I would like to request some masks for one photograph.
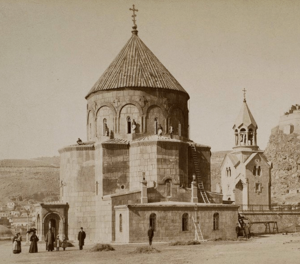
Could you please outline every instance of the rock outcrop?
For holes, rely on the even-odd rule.
[[[272,180],[272,203],[284,204],[298,204],[300,201],[300,135],[295,133],[289,134],[289,135],[284,133],[276,127],[272,131],[267,148],[264,152],[270,162],[272,162],[273,166],[271,174]]]

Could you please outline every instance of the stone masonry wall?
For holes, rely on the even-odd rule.
[[[109,143],[109,144],[102,143],[103,149],[103,195],[112,194],[129,190],[129,148],[127,144],[113,144]]]
[[[149,185],[153,185],[153,182],[157,182],[157,145],[156,141],[147,141],[143,142],[133,142],[130,146],[130,191],[140,190],[140,183],[143,178],[143,172]]]
[[[251,212],[243,211],[242,214],[246,217],[252,222],[265,221],[277,221],[278,228],[278,232],[299,232],[300,220],[300,212],[289,211],[283,212],[270,211],[266,212]],[[264,233],[265,231],[265,225],[263,224],[256,224],[251,227],[251,232],[256,233]],[[273,224],[270,224],[270,227],[272,233],[273,231]]]
[[[247,165],[246,170],[246,176],[248,179],[248,198],[248,202],[249,204],[258,205],[269,205],[270,201],[270,189],[269,187],[271,179],[270,168],[267,162],[262,158],[260,154],[254,157]],[[261,170],[260,176],[257,175],[253,175],[253,170],[254,166],[260,166]],[[256,190],[256,184],[261,184],[261,190],[259,191]]]
[[[129,242],[148,242],[147,232],[150,222],[150,214],[155,213],[156,215],[156,230],[154,236],[154,241],[157,242],[192,240],[195,238],[195,231],[192,216],[195,220],[195,213],[199,219],[204,239],[236,239],[235,228],[237,220],[237,207],[231,207],[233,208],[226,207],[226,209],[222,206],[200,207],[196,214],[193,206],[188,206],[184,207],[178,206],[159,206],[147,207],[137,206],[129,207],[130,212],[129,213]],[[182,216],[184,213],[188,213],[188,231],[182,231]],[[213,217],[214,213],[219,213],[219,230],[213,230]]]
[[[182,185],[187,186],[188,182],[188,158],[187,160],[188,152],[188,144],[181,142],[157,141],[157,184],[164,184],[167,179],[172,179],[172,185]]]
[[[114,207],[120,205],[125,205],[130,204],[128,205],[135,204],[139,204],[141,201],[141,192],[139,191],[131,193],[130,193],[118,195],[119,196],[113,196],[111,197],[112,213],[112,222],[111,220],[112,226],[112,241],[115,241],[115,235],[116,219]]]
[[[60,150],[61,160],[60,175],[61,185],[61,192],[62,202],[69,204],[69,210],[68,233],[69,239],[77,241],[77,235],[80,228],[82,226],[88,234],[87,241],[93,241],[95,233],[95,221],[96,223],[95,214],[95,179],[94,156],[94,148],[92,144],[87,146],[71,146]]]
[[[280,117],[279,125],[279,129],[283,131],[287,134],[296,133],[300,134],[300,110],[298,109],[299,110],[294,110],[290,113],[287,113],[287,114]]]
[[[167,188],[166,184],[162,184],[164,185],[159,185],[155,188],[148,188],[148,202],[150,203],[154,202],[171,201],[187,202],[191,202],[191,188],[185,188],[181,187],[178,185],[171,185],[171,196],[167,196]]]

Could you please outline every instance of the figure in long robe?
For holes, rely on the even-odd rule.
[[[152,246],[152,242],[154,235],[154,230],[152,226],[150,226],[147,233],[148,233],[149,243],[150,246]]]
[[[47,233],[45,238],[46,246],[46,250],[51,251],[55,250],[54,249],[54,247],[55,237],[53,232],[50,227]]]
[[[37,243],[39,240],[39,238],[37,236],[35,230],[30,238],[31,244],[30,243],[29,253],[38,253],[38,247]]]

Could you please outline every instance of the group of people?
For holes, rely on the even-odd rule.
[[[59,235],[56,236],[56,239],[54,233],[53,228],[49,228],[49,229],[45,237],[46,246],[46,250],[48,251],[52,251],[56,248],[58,252],[60,247],[62,247],[64,251],[65,250],[68,244],[66,237],[62,240],[61,241]],[[33,228],[26,232],[29,233],[27,234],[33,233],[30,238],[31,244],[30,242],[29,253],[37,253],[38,251],[38,244],[37,244],[39,240],[38,236],[36,234],[36,230],[37,229]],[[12,241],[13,245],[13,254],[17,254],[21,253],[21,245],[22,237],[20,233],[18,233],[13,237]],[[86,237],[86,233],[83,231],[83,227],[81,227],[79,233],[78,232],[79,249],[82,250],[84,245],[84,241]]]
[[[55,248],[57,252],[58,250],[59,252],[59,248],[62,247],[64,251],[65,250],[67,246],[67,240],[65,237],[62,241],[59,236],[58,234],[55,238],[55,235],[53,229],[54,228],[49,228],[49,229],[45,237],[46,246],[46,250],[49,252],[49,251],[53,251]]]
[[[30,242],[29,253],[36,253],[38,252],[38,248],[37,243],[39,240],[36,234],[36,229],[29,229],[31,230],[27,231],[27,234],[33,233],[30,238],[31,244]],[[12,241],[13,245],[13,252],[14,254],[18,254],[22,252],[21,245],[22,237],[20,233],[18,233],[13,237]]]

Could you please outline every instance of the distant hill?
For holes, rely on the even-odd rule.
[[[33,203],[38,202],[56,200],[59,198],[59,157],[40,157],[42,158],[30,159],[12,159],[0,160],[0,200],[2,205],[9,201],[18,201],[21,203],[25,203],[29,201]]]
[[[52,157],[46,158],[48,157],[41,157],[43,158],[29,159],[8,159],[0,160],[0,167],[50,167],[59,168],[60,164],[59,161],[59,157]]]
[[[217,187],[217,185],[221,186],[221,177],[220,170],[221,164],[226,154],[230,152],[229,150],[227,151],[220,151],[212,152],[211,159],[211,189],[214,193],[215,192],[219,191]]]

